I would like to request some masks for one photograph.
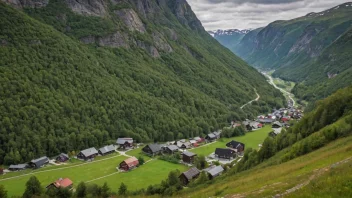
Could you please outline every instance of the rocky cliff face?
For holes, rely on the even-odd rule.
[[[103,0],[65,0],[65,1],[67,5],[73,12],[87,16],[98,16],[102,17],[106,15],[107,15],[107,2]]]
[[[121,10],[116,10],[115,12],[128,28],[131,31],[138,31],[142,33],[144,33],[146,30],[143,23],[136,12],[132,9],[119,9]]]
[[[15,8],[19,8],[19,9],[24,7],[37,8],[45,7],[49,2],[49,0],[0,0],[6,3],[15,7]]]

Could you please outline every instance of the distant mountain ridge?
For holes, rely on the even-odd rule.
[[[217,30],[211,31],[207,31],[210,35],[214,37],[218,37],[224,35],[229,35],[242,34],[246,34],[252,30],[253,29],[246,29],[242,30],[236,29],[219,29]]]
[[[251,31],[250,29],[241,30],[237,29],[228,29],[224,30],[218,29],[219,30],[212,31],[208,31],[209,34],[216,39],[223,45],[229,49],[232,50],[241,40],[245,35]]]

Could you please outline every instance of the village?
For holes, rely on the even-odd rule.
[[[219,140],[227,139],[222,137],[222,129],[208,134],[203,137],[196,137],[161,143],[150,143],[152,144],[137,143],[131,138],[125,137],[117,139],[115,145],[107,145],[97,149],[93,147],[80,151],[75,157],[68,154],[62,153],[50,159],[45,156],[33,160],[27,163],[11,165],[6,169],[0,169],[0,174],[5,174],[10,175],[14,172],[22,171],[30,169],[35,170],[48,166],[56,166],[65,165],[71,158],[87,163],[94,162],[95,158],[101,156],[106,156],[116,153],[127,157],[118,164],[110,164],[116,168],[116,173],[126,173],[138,168],[145,163],[143,157],[153,160],[159,160],[163,157],[168,156],[175,159],[177,163],[190,168],[179,175],[179,179],[185,186],[200,175],[201,172],[205,172],[210,180],[222,174],[228,168],[236,165],[242,158],[246,147],[245,143],[232,139],[227,142],[222,142]],[[233,129],[237,127],[241,127],[245,129],[247,134],[257,131],[264,127],[271,127],[269,135],[273,137],[279,135],[284,128],[290,127],[290,122],[298,120],[303,116],[303,112],[295,108],[289,103],[289,107],[275,110],[270,114],[266,115],[259,115],[255,120],[247,120],[240,122],[233,121],[228,128]],[[46,188],[73,188],[73,181],[68,177],[63,177],[46,184]],[[200,169],[196,167],[195,163],[199,157],[204,157],[206,164]],[[206,147],[209,149],[213,149],[211,153],[205,156],[199,155],[194,150],[200,151]],[[126,154],[133,151],[139,151],[138,155],[134,156]],[[262,144],[258,144],[259,150]]]

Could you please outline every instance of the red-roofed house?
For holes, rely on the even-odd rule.
[[[50,187],[61,188],[72,188],[73,184],[73,182],[68,178],[66,178],[64,179],[61,178],[56,181],[48,185],[46,188],[52,188]]]
[[[122,170],[127,171],[132,169],[138,166],[139,164],[139,162],[137,158],[133,157],[129,158],[120,163],[119,168]]]

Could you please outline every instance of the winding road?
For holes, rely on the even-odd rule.
[[[257,92],[255,88],[255,92],[257,96],[257,98],[253,100],[252,100],[240,107],[242,109],[247,105],[251,104],[252,102],[257,101],[260,99],[260,96]]]
[[[287,95],[292,102],[292,106],[294,107],[296,103],[292,96],[292,93],[289,92],[277,86],[276,85],[273,80],[273,78],[269,75],[263,72],[262,73],[262,74],[269,78],[269,83],[277,89],[281,91],[283,93]]]

